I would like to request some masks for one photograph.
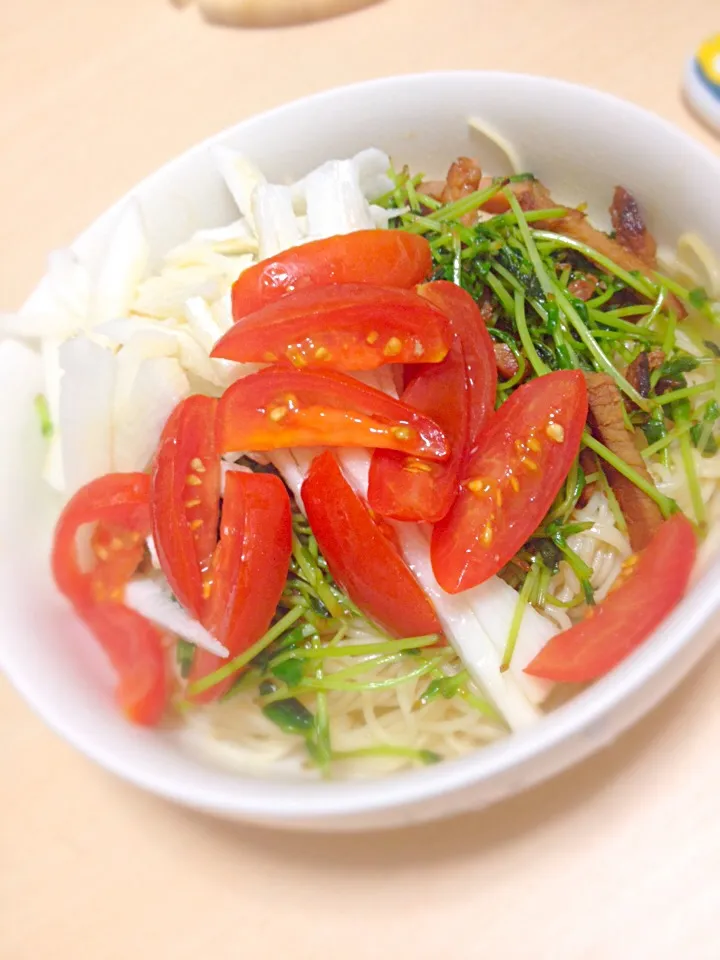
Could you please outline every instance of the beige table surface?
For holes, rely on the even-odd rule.
[[[517,960],[717,960],[720,956],[720,655],[710,659],[657,711],[605,753],[501,808],[438,825],[389,834],[327,838],[274,833],[213,822],[137,792],[95,768],[44,728],[4,681],[0,688],[0,960],[160,960],[434,958]],[[180,12],[159,0],[0,0],[0,309],[17,307],[39,277],[47,250],[64,243],[138,179],[191,143],[254,112],[311,91],[364,78],[432,68],[501,68],[553,75],[601,87],[660,112],[711,146],[714,141],[684,111],[677,91],[684,58],[701,36],[720,30],[718,0],[518,0],[514,2],[391,0],[337,21],[270,32],[236,32],[205,26],[191,9]]]

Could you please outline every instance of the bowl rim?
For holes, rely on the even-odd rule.
[[[151,793],[206,812],[268,821],[317,821],[323,817],[348,817],[417,804],[518,771],[535,759],[535,767],[512,788],[498,793],[498,798],[536,784],[584,758],[620,734],[665,695],[709,649],[715,638],[705,641],[642,707],[613,718],[614,709],[666,671],[673,660],[703,629],[720,607],[720,592],[714,598],[712,586],[720,573],[720,556],[716,557],[652,638],[611,673],[542,718],[538,724],[457,759],[444,760],[441,764],[377,778],[342,781],[291,781],[231,772],[228,787],[217,788],[158,772],[107,749],[89,730],[81,730],[63,720],[63,712],[35,697],[30,677],[8,663],[2,664],[10,680],[37,713],[61,737],[106,770]],[[227,142],[237,130],[255,122],[282,121],[283,115],[303,104],[323,105],[361,90],[381,94],[385,89],[433,81],[439,83],[482,78],[560,92],[610,106],[678,141],[699,160],[716,168],[720,183],[720,159],[681,128],[645,108],[604,91],[563,80],[514,72],[473,70],[441,70],[396,75],[361,81],[310,94],[245,118],[187,148],[144,178],[102,213],[70,244],[73,249],[115,214],[137,190],[153,190],[172,166],[217,144]],[[565,741],[577,736],[585,738],[566,759],[556,754]],[[24,310],[42,283],[42,278],[26,301]]]

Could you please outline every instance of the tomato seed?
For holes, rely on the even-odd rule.
[[[546,434],[550,439],[559,444],[564,442],[565,434],[563,427],[561,425],[551,421],[546,428]]]
[[[396,356],[401,352],[403,344],[399,338],[395,337],[390,337],[383,350],[383,354],[386,356]]]

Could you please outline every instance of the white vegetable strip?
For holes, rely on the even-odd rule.
[[[149,465],[159,442],[163,427],[175,407],[190,391],[188,379],[178,360],[172,357],[155,356],[144,359],[137,365],[133,363],[134,374],[129,390],[118,391],[114,413],[115,426],[113,451],[114,469],[121,471],[144,470]]]
[[[534,688],[531,678],[526,678],[527,684],[522,681],[522,691],[515,677],[500,671],[502,650],[498,651],[496,645],[478,620],[474,607],[462,596],[452,596],[444,592],[437,583],[432,570],[428,542],[419,524],[393,523],[400,540],[406,562],[428,596],[432,599],[446,634],[473,677],[491,699],[513,729],[521,728],[538,719],[539,714],[526,695],[533,692],[536,703],[541,699],[541,691]],[[361,496],[366,497],[370,457],[365,449],[345,449],[339,452],[339,459],[348,481]],[[299,448],[292,451],[292,456],[302,478],[306,476],[312,461],[319,451],[313,448]],[[275,463],[276,467],[284,475],[282,463]],[[512,591],[516,602],[518,594]]]
[[[278,449],[267,454],[269,460],[282,476],[292,493],[300,510],[305,514],[304,506],[301,495],[301,489],[308,470],[300,468],[297,462],[296,455],[299,451],[292,451],[288,449]]]
[[[48,258],[48,268],[47,279],[48,289],[53,299],[71,315],[76,318],[86,318],[88,313],[90,294],[90,278],[86,267],[71,249],[64,249],[51,252]]]
[[[395,186],[388,172],[390,168],[390,159],[387,153],[377,148],[372,147],[361,151],[352,158],[352,162],[357,171],[360,189],[367,200],[374,201],[390,191]]]
[[[198,230],[193,237],[192,242],[198,242],[211,245],[217,251],[224,254],[238,254],[249,253],[253,254],[257,252],[257,239],[253,230],[246,219],[241,218],[224,227]]]
[[[462,598],[470,607],[501,658],[504,654],[519,596],[517,591],[499,577],[495,576],[484,583],[463,593]],[[528,604],[525,608],[509,670],[532,703],[543,703],[554,684],[524,674],[524,669],[557,631],[554,624]]]
[[[149,261],[149,247],[137,201],[131,199],[122,211],[116,228],[111,238],[104,258],[93,287],[88,318],[92,326],[127,314],[135,297],[136,290],[147,270]]]
[[[8,337],[28,339],[42,339],[47,337],[64,339],[78,333],[78,321],[66,312],[59,310],[54,313],[46,313],[38,314],[34,313],[0,314],[0,337]]]
[[[498,577],[493,577],[485,583],[462,593],[462,600],[470,607],[479,625],[502,660],[518,600],[518,593]],[[509,670],[531,703],[538,704],[544,701],[553,685],[524,674],[523,669],[557,631],[554,624],[528,604],[524,612]],[[361,496],[367,497],[370,458],[366,450],[345,450],[341,458],[343,469],[351,483]],[[386,365],[375,371],[355,375],[358,379],[392,396],[398,397],[391,365]],[[427,552],[429,548],[429,537],[424,534]],[[437,590],[441,589],[432,576]],[[397,524],[398,529],[407,525]]]
[[[60,387],[59,422],[64,488],[69,496],[89,481],[112,471],[113,399],[117,362],[113,353],[84,337],[79,337],[65,342],[59,349],[59,359],[63,374]]]
[[[290,187],[267,184],[261,184],[255,190],[252,197],[252,208],[259,244],[259,259],[264,260],[303,242],[305,238],[301,231],[293,207]]]
[[[135,579],[126,586],[124,601],[126,605],[157,625],[215,655],[225,658],[230,654],[227,648],[213,637],[202,625],[188,614],[180,604],[173,600],[167,588],[156,579]]]
[[[168,268],[160,276],[149,279],[141,285],[131,304],[133,313],[139,314],[162,320],[172,319],[182,316],[185,304],[191,297],[200,297],[210,302],[217,300],[231,282],[231,278],[218,271],[207,266],[187,265],[181,268]]]
[[[5,550],[19,542],[15,538],[20,537],[22,547],[26,545],[32,531],[28,529],[27,517],[32,514],[37,520],[41,487],[39,476],[45,450],[36,411],[33,406],[34,397],[43,389],[42,363],[37,353],[18,341],[6,340],[0,344],[0,401],[4,415],[0,419],[0,461],[3,465],[0,475],[0,534]]]
[[[539,714],[523,693],[512,676],[500,671],[501,656],[476,616],[471,605],[461,596],[451,596],[441,589],[433,574],[430,558],[429,546],[419,526],[415,524],[395,523],[394,527],[397,531],[407,564],[433,603],[446,635],[473,678],[481,687],[514,730],[528,726],[539,718]]]
[[[330,161],[308,175],[304,180],[306,197],[309,238],[318,239],[365,229],[373,229],[375,225],[368,203],[364,196],[360,187],[357,168],[351,160]]]
[[[216,146],[211,149],[219,171],[225,182],[241,214],[248,219],[250,226],[254,227],[253,215],[251,201],[255,188],[267,182],[265,177],[256,165],[246,157],[226,147]]]

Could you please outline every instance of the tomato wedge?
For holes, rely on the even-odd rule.
[[[432,268],[432,258],[429,244],[425,238],[398,230],[378,230],[361,231],[311,242],[291,249],[255,265],[242,273],[233,286],[232,295],[233,318],[237,321],[290,293],[312,287],[341,283],[364,283],[409,289],[428,277]]]
[[[434,418],[447,436],[451,451],[448,459],[441,463],[426,460],[389,450],[377,450],[373,453],[369,475],[368,501],[372,509],[381,515],[399,520],[437,522],[448,512],[458,491],[460,469],[466,448],[468,417],[468,395],[465,363],[460,342],[457,337],[443,363],[424,366],[402,394],[402,402]]]
[[[310,288],[297,292],[242,318],[214,346],[211,356],[244,362],[268,362],[287,361],[298,367],[315,367],[339,370],[371,370],[388,363],[438,362],[446,356],[451,337],[448,322],[443,312],[412,291],[357,283]]]
[[[153,726],[159,723],[165,711],[172,687],[172,682],[165,647],[171,643],[170,638],[144,617],[121,603],[108,602],[89,607],[80,614],[100,643],[118,676],[115,698],[121,710],[129,720],[140,725]]]
[[[227,647],[231,657],[237,656],[259,639],[270,626],[286,582],[292,546],[292,527],[289,497],[283,482],[275,475],[229,472],[226,477],[221,522],[220,538],[212,563],[211,574],[212,582],[204,618],[207,629]],[[227,661],[198,648],[195,655],[190,675],[192,682],[210,674]],[[232,684],[234,678],[228,678],[193,699],[203,702],[216,699]]]
[[[433,529],[431,556],[434,573],[443,589],[454,594],[483,582],[500,570],[535,531],[550,507],[577,455],[588,409],[587,390],[583,372],[562,370],[542,376],[519,387],[492,417],[465,469],[461,491],[447,516]]]
[[[274,366],[238,380],[227,389],[220,401],[218,413],[218,448],[220,453],[244,450],[262,451],[290,447],[323,445],[344,447],[353,446],[391,448],[416,456],[444,459],[449,453],[448,443],[439,426],[432,420],[413,410],[405,404],[347,375],[329,371],[301,371]]]
[[[673,609],[685,593],[695,560],[697,543],[691,523],[683,514],[676,514],[662,524],[647,547],[627,561],[618,582],[603,602],[590,609],[584,620],[552,638],[525,670],[528,674],[558,682],[586,682],[596,679],[611,670],[641,644]]]
[[[468,386],[469,415],[468,432],[469,449],[473,448],[490,415],[494,412],[497,386],[497,370],[493,342],[483,320],[481,312],[472,296],[456,284],[446,281],[436,281],[419,287],[417,292],[436,306],[448,317],[452,331],[460,338],[464,356]]]
[[[116,698],[124,713],[134,722],[149,725],[159,722],[169,698],[171,683],[166,663],[164,634],[140,615],[122,604],[123,589],[143,558],[146,539],[150,532],[150,479],[145,473],[110,474],[93,481],[78,491],[65,507],[56,526],[51,561],[53,575],[58,588],[72,603],[76,611],[93,632],[118,675]],[[77,535],[81,528],[91,524],[96,525],[90,540],[91,565],[84,570],[78,555]]]
[[[301,491],[309,522],[332,575],[361,611],[397,636],[418,636],[441,632],[441,628],[431,604],[391,541],[384,533],[363,501],[358,497],[344,477],[333,454],[327,451],[314,459]]]
[[[212,398],[197,395],[181,401],[170,416],[163,431],[153,466],[151,486],[153,539],[161,567],[177,599],[198,619],[202,618],[204,593],[207,589],[207,573],[217,541],[220,487],[220,464],[215,442],[215,423],[218,401]]]
[[[65,506],[56,526],[51,561],[53,576],[59,589],[79,610],[98,602],[121,599],[123,588],[142,560],[145,539],[150,534],[149,477],[143,473],[108,474],[82,487]],[[91,540],[92,566],[84,571],[78,556],[77,535],[82,526],[96,524]]]

